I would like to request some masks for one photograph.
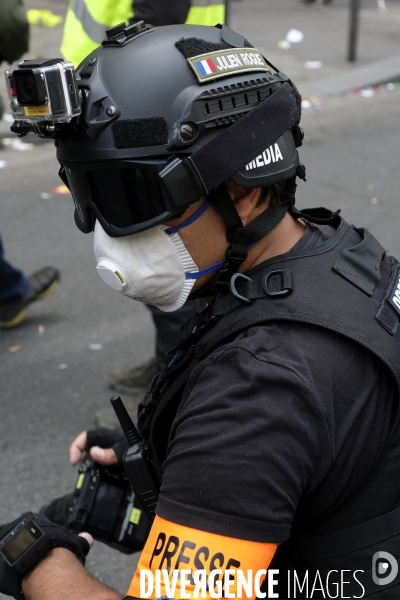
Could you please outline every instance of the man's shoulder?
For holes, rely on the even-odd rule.
[[[312,324],[292,321],[278,320],[258,325],[254,325],[239,333],[226,342],[215,348],[199,365],[200,370],[215,362],[232,362],[232,358],[239,360],[245,356],[264,363],[278,363],[287,368],[305,366],[309,369],[318,362],[320,368],[325,362],[330,371],[334,368],[341,369],[348,361],[350,354],[353,359],[363,362],[373,360],[373,355],[358,343],[332,330]]]
[[[226,388],[232,385],[245,390],[247,395],[258,396],[260,389],[269,390],[273,385],[280,389],[279,396],[291,388],[296,388],[298,394],[309,398],[308,402],[321,410],[330,423],[339,406],[348,405],[349,409],[356,398],[361,403],[367,403],[372,396],[394,396],[396,387],[394,379],[387,367],[368,350],[356,342],[336,332],[311,324],[288,321],[275,321],[251,327],[215,349],[197,365],[190,376],[185,396],[197,397],[199,402],[203,402],[204,392],[220,386]],[[270,397],[266,392],[263,397]]]

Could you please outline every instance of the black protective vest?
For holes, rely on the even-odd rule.
[[[339,223],[335,233],[322,245],[314,249],[294,252],[270,259],[243,275],[238,274],[232,278],[229,293],[216,300],[201,314],[189,321],[170,365],[154,384],[139,412],[139,425],[143,436],[148,442],[149,455],[157,473],[162,479],[162,463],[165,457],[169,431],[186,383],[194,367],[213,350],[250,327],[277,320],[304,322],[330,329],[355,341],[372,352],[390,368],[400,390],[400,265],[396,259],[387,256],[383,248],[367,230],[354,228],[338,217]],[[344,589],[336,597],[333,585],[330,590],[331,597],[400,598],[400,570],[394,581],[385,585],[374,583],[372,576],[372,557],[378,551],[390,552],[400,563],[400,426],[398,414],[385,449],[368,479],[353,496],[318,522],[318,534],[294,521],[290,538],[279,547],[270,567],[280,569],[280,598],[330,597],[315,590],[312,596],[297,591],[297,595],[286,591],[287,569],[295,569],[299,580],[304,582],[301,573],[308,569],[309,594],[318,572],[324,583],[329,570],[364,570],[356,575],[359,583],[346,571]],[[329,578],[332,584],[336,579],[334,572]]]

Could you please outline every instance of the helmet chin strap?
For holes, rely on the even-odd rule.
[[[224,182],[209,194],[207,199],[218,213],[226,225],[226,237],[230,245],[227,250],[223,264],[211,281],[196,292],[190,295],[191,299],[202,298],[214,295],[219,292],[226,293],[229,289],[229,283],[231,278],[238,270],[247,257],[249,247],[254,245],[269,233],[279,224],[286,214],[294,206],[296,185],[296,177],[286,180],[286,193],[283,203],[273,204],[264,211],[250,223],[244,227]]]

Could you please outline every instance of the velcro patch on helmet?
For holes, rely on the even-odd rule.
[[[246,72],[263,71],[270,72],[270,68],[267,64],[261,53],[256,49],[238,48],[232,48],[225,50],[220,50],[192,57],[187,59],[189,64],[195,73],[198,80],[201,83],[227,76]]]
[[[150,118],[126,119],[115,121],[112,126],[115,147],[119,149],[123,149],[162,145],[166,144],[168,140],[168,128],[166,120],[162,117],[148,117]]]

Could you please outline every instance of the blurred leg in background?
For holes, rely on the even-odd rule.
[[[21,301],[28,292],[29,284],[29,280],[20,270],[15,268],[5,260],[2,242],[0,237],[0,306],[7,304]]]
[[[29,304],[37,300],[41,299],[55,291],[60,277],[59,271],[53,267],[44,267],[29,277],[25,276],[22,271],[14,267],[5,260],[1,237],[0,240],[0,328],[11,328],[16,326],[26,317],[26,309]]]

